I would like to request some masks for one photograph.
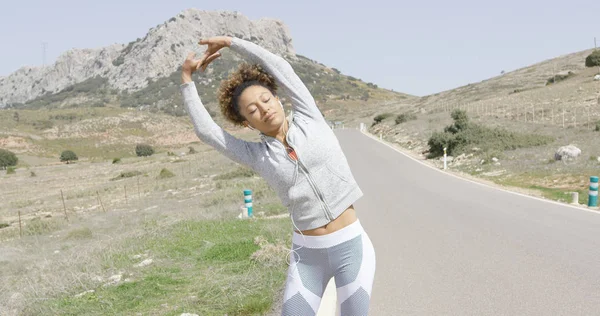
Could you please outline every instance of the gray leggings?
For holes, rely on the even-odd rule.
[[[338,308],[342,316],[360,316],[368,314],[369,305],[376,264],[374,248],[367,234],[358,221],[336,232],[322,236],[304,236],[294,232],[292,260],[288,272],[282,315],[287,316],[296,316],[315,315],[318,310],[325,288],[331,278],[335,278]]]

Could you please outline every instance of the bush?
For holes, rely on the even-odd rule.
[[[191,147],[190,145],[189,149],[189,153],[187,154],[196,154],[197,152],[194,147]]]
[[[138,157],[146,156],[150,156],[154,154],[154,150],[150,145],[146,144],[137,144],[135,150]]]
[[[71,161],[75,161],[79,159],[78,158],[76,154],[72,151],[70,150],[66,150],[61,153],[60,160],[62,162],[67,162],[68,165]]]
[[[395,120],[396,125],[397,124],[399,124],[412,120],[416,120],[417,118],[416,114],[412,113],[404,113],[399,115],[398,115]]]
[[[454,120],[454,124],[447,127],[445,129],[446,132],[450,132],[454,134],[460,132],[458,131],[466,130],[469,126],[469,119],[466,111],[464,110],[456,109],[458,110],[454,110],[451,114],[451,118]]]
[[[30,174],[31,177],[36,177],[37,176],[35,172],[31,171]]]
[[[443,155],[443,148],[446,147],[448,155],[458,155],[468,150],[470,146],[482,148],[482,154],[491,153],[497,156],[503,151],[538,146],[547,144],[554,140],[552,137],[542,135],[530,134],[521,134],[515,133],[499,128],[490,128],[470,123],[466,112],[461,110],[457,110],[452,113],[454,124],[446,127],[443,132],[435,132],[428,141],[429,149],[428,158],[435,158]]]
[[[112,61],[112,64],[117,67],[123,64],[124,62],[124,58],[123,56],[119,56],[119,57]]]
[[[112,164],[116,164],[121,162],[121,158],[114,158],[112,162]]]
[[[600,121],[597,121],[595,125],[595,131],[600,131]]]
[[[443,156],[443,148],[447,148],[449,154],[456,145],[456,139],[455,135],[447,132],[434,132],[428,141],[429,151],[428,158],[433,158]]]
[[[7,223],[0,223],[0,229],[5,228],[11,226]]]
[[[568,74],[558,74],[554,76],[547,79],[547,85],[560,82],[565,80],[575,75],[573,72],[569,71]]]
[[[14,170],[17,170],[13,167],[8,167],[6,173],[7,174],[14,174],[17,172]]]
[[[392,114],[390,113],[382,113],[384,114],[380,114],[374,117],[374,121],[373,125],[379,124],[382,121],[387,118],[392,116]]]
[[[163,168],[160,172],[158,179],[162,179],[174,177],[175,175],[174,173],[169,170],[165,168]]]
[[[7,167],[14,166],[18,163],[18,159],[14,153],[10,151],[2,149],[0,149],[0,170],[6,169]]]
[[[587,57],[585,61],[585,66],[588,67],[593,67],[600,66],[600,50],[596,50],[593,52],[588,56]]]

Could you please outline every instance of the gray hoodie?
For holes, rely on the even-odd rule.
[[[295,151],[299,160],[295,161],[289,157],[283,144],[274,138],[261,133],[261,142],[249,142],[234,137],[216,124],[203,105],[193,82],[184,84],[180,87],[186,107],[194,125],[197,136],[203,141],[234,161],[251,168],[265,179],[277,193],[283,204],[287,207],[294,225],[298,230],[308,230],[324,226],[338,216],[363,195],[353,176],[338,140],[320,112],[311,94],[287,61],[251,42],[234,38],[230,48],[247,59],[250,63],[256,63],[275,78],[278,85],[291,100],[293,112],[287,138],[288,143]]]

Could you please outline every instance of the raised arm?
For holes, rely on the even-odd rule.
[[[256,160],[255,154],[253,148],[256,144],[239,139],[228,133],[215,123],[204,106],[201,101],[195,85],[191,78],[193,72],[197,69],[202,67],[201,60],[194,60],[193,52],[187,58],[182,68],[182,83],[180,88],[186,108],[190,116],[195,129],[196,134],[201,140],[215,148],[218,151],[237,163],[252,167]]]
[[[219,49],[225,46],[229,47],[252,63],[259,64],[267,72],[274,77],[278,85],[287,96],[291,98],[293,109],[297,112],[314,119],[322,119],[323,117],[315,103],[314,99],[308,89],[294,71],[290,64],[283,58],[251,42],[237,38],[223,37],[214,37],[200,41],[200,44],[208,45],[208,50],[204,53],[207,59],[216,54]],[[203,70],[210,61],[203,63]]]

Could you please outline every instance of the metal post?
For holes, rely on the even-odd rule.
[[[252,205],[252,192],[250,189],[246,189],[245,191],[244,189],[244,197],[245,207],[247,208],[248,216],[248,217],[252,217],[253,210]]]
[[[590,177],[589,196],[588,203],[588,207],[597,207],[598,205],[598,184],[599,178],[596,176],[592,176]]]

